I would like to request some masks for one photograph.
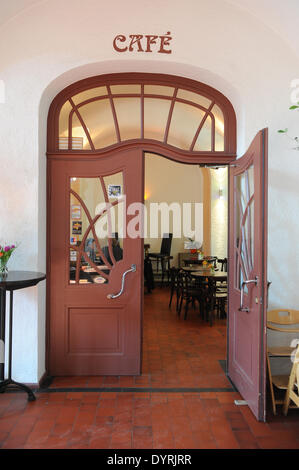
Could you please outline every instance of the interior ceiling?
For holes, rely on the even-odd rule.
[[[225,0],[226,2],[242,9],[246,10],[255,16],[261,21],[285,39],[291,48],[299,55],[299,41],[298,28],[299,6],[298,0]],[[16,15],[20,14],[24,10],[35,5],[49,1],[50,0],[0,0],[0,26],[8,21]],[[187,0],[193,2],[198,0]]]

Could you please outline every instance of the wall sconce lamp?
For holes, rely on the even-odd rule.
[[[221,188],[219,188],[219,199],[222,200],[224,199],[223,193],[223,189]]]

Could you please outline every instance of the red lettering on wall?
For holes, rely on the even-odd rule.
[[[139,34],[132,34],[127,37],[121,34],[116,36],[113,41],[113,48],[118,52],[143,52],[150,53],[155,52],[160,53],[171,54],[170,43],[172,39],[171,33],[167,32],[165,35],[157,36],[159,35],[149,34],[145,35]]]

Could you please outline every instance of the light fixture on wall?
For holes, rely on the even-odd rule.
[[[223,190],[223,188],[219,188],[219,199],[222,200],[224,199]]]

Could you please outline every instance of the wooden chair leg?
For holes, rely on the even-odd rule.
[[[176,294],[176,311],[178,311],[180,298],[180,295],[177,289]]]
[[[288,384],[288,388],[287,388],[283,405],[283,413],[286,417],[288,412],[288,410],[290,405],[291,397],[290,399],[290,394],[293,389],[295,384],[295,380],[296,368],[294,364],[293,365],[290,375]]]
[[[183,296],[181,296],[179,304],[178,312],[178,316],[180,316],[182,305],[183,300]]]
[[[172,300],[174,292],[174,288],[172,286],[171,291],[169,304],[169,308],[171,308]]]
[[[186,320],[187,316],[188,308],[190,301],[189,299],[186,299],[185,309],[184,320]]]
[[[271,370],[270,365],[270,360],[268,354],[267,355],[267,366],[269,382],[270,391],[272,403],[273,414],[276,415],[276,405],[274,391],[273,387]]]

